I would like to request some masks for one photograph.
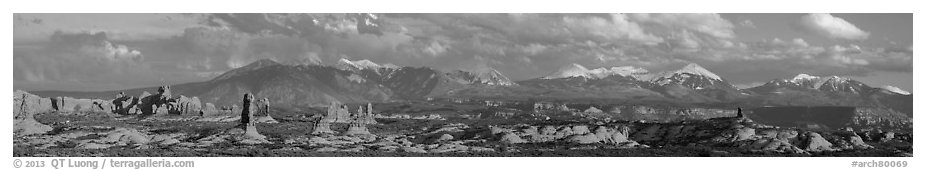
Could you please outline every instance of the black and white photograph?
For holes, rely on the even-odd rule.
[[[234,13],[213,13],[209,10],[174,12],[54,12],[12,12],[10,84],[13,89],[12,158],[14,168],[79,169],[139,169],[174,167],[196,169],[218,166],[238,166],[240,158],[279,159],[322,163],[312,158],[334,157],[357,160],[405,157],[421,161],[482,160],[538,159],[546,163],[568,165],[569,161],[553,163],[547,157],[633,162],[625,159],[655,158],[655,164],[693,158],[720,164],[731,159],[701,157],[749,157],[755,162],[788,162],[781,157],[801,157],[804,162],[839,157],[857,157],[831,162],[833,169],[861,167],[912,168],[914,123],[914,15],[913,10],[844,12],[840,10],[795,12],[661,12],[583,11],[489,12],[423,12],[413,11],[377,12],[376,7],[348,8],[348,12],[280,12],[258,8]],[[300,163],[291,162],[278,168],[291,169]],[[617,167],[601,164],[600,168],[613,169]],[[735,168],[717,164],[719,169]]]

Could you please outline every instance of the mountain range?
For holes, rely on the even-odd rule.
[[[719,76],[696,64],[689,64],[678,70],[652,73],[645,69],[631,66],[589,69],[579,64],[569,64],[542,77],[514,82],[495,69],[489,68],[468,71],[458,70],[446,72],[426,67],[402,67],[390,64],[378,64],[368,60],[353,61],[342,58],[333,66],[313,65],[287,65],[264,59],[229,71],[208,81],[171,85],[173,95],[197,96],[205,102],[211,102],[217,105],[231,105],[240,102],[241,94],[248,92],[260,97],[266,97],[280,107],[321,106],[333,101],[349,103],[408,101],[438,98],[475,98],[513,100],[525,99],[534,100],[559,100],[582,99],[619,101],[643,103],[650,102],[686,104],[708,104],[725,103],[748,107],[773,106],[857,106],[890,108],[903,113],[912,114],[912,94],[894,87],[872,87],[852,79],[835,76],[821,77],[803,74],[787,79],[776,79],[756,87],[739,89]],[[120,92],[135,96],[143,91],[154,92],[158,87],[96,92],[35,91],[31,92],[44,97],[63,96],[110,99]]]

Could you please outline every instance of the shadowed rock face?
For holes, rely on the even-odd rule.
[[[252,106],[253,104],[254,96],[249,93],[246,93],[243,98],[240,123],[243,124],[247,124],[247,126],[253,126],[254,124],[253,117],[254,119],[254,110],[252,109],[256,109]]]
[[[904,114],[895,112],[891,110],[860,107],[838,107],[833,106],[829,107],[763,107],[754,109],[754,120],[771,125],[787,127],[798,127],[814,129],[827,129],[834,130],[840,128],[858,126],[883,127],[900,126],[910,123],[910,118]]]

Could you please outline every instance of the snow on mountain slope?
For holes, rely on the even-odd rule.
[[[698,76],[702,76],[706,78],[718,80],[722,80],[722,78],[714,73],[706,69],[695,63],[691,63],[682,68],[678,70],[651,74],[643,76],[641,76],[641,80],[650,81],[659,84],[663,85],[670,82],[664,81],[670,79],[674,76],[687,74],[692,75]]]
[[[692,63],[687,65],[681,69],[676,71],[675,73],[678,74],[686,73],[705,76],[709,78],[720,80],[722,80],[722,78],[721,77],[706,69],[695,63]]]
[[[381,65],[366,59],[353,61],[347,59],[341,58],[334,67],[344,70],[365,70],[367,69],[376,70],[384,68],[397,68],[399,67],[392,64],[387,64]]]
[[[590,70],[583,66],[575,63],[567,65],[552,73],[540,79],[553,79],[575,77],[581,77],[594,79],[598,79],[603,78],[614,75],[627,76],[634,76],[648,73],[648,71],[644,69],[631,66],[626,66],[606,68],[605,67],[593,69]]]
[[[543,79],[555,79],[559,78],[578,77],[584,77],[588,78],[588,74],[589,70],[583,66],[575,63],[573,63],[560,68],[560,69],[542,78]]]
[[[885,86],[879,87],[882,89],[888,90],[888,91],[904,95],[910,95],[911,93],[907,91],[901,89],[897,87],[887,85]]]
[[[517,84],[515,83],[495,69],[489,68],[486,69],[470,71],[465,71],[459,70],[447,73],[446,74],[449,78],[453,79],[462,84],[479,84],[492,85],[509,86],[513,86]]]
[[[678,70],[645,75],[640,77],[641,80],[648,81],[661,86],[679,85],[698,90],[703,89],[736,89],[736,87],[729,83],[724,81],[721,77],[695,63],[691,63]]]

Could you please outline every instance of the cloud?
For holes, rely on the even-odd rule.
[[[733,32],[734,24],[723,18],[719,14],[703,13],[698,13],[696,14],[630,14],[631,18],[635,21],[655,23],[663,26],[687,29],[699,32],[719,38],[731,38],[735,37],[735,33]]]
[[[833,39],[858,40],[862,40],[867,39],[870,33],[860,29],[853,24],[841,18],[833,16],[829,14],[808,14],[800,18],[798,25],[801,28],[819,35]]]
[[[754,24],[752,20],[746,19],[748,20],[744,20],[738,23],[738,25],[743,27],[750,28],[757,28],[755,24]]]
[[[859,76],[864,76],[874,72],[882,71],[897,72],[912,72],[912,51],[906,50],[902,47],[890,48],[868,48],[855,45],[836,45],[824,47],[810,45],[798,38],[790,41],[775,39],[749,43],[749,48],[738,50],[728,50],[694,54],[689,60],[701,63],[716,64],[718,74],[729,76],[733,79],[745,81],[765,81],[769,79],[791,76],[801,73],[824,75]],[[721,60],[710,60],[711,56],[720,56]]]
[[[14,51],[14,81],[19,86],[26,85],[40,87],[66,87],[80,89],[93,89],[110,88],[128,85],[136,85],[140,82],[151,82],[137,79],[143,78],[152,78],[149,66],[143,63],[145,59],[140,51],[121,44],[111,42],[105,33],[91,33],[87,32],[71,33],[58,31],[51,36],[48,42],[43,45],[33,48],[19,48]]]
[[[80,58],[102,60],[110,62],[128,61],[133,62],[141,61],[143,57],[139,51],[134,49],[130,49],[125,45],[112,43],[109,39],[106,33],[100,32],[91,34],[87,32],[79,33],[68,33],[57,31],[50,38],[50,44],[46,48],[51,52],[69,53],[75,57]]]
[[[402,66],[425,66],[446,71],[495,68],[514,80],[536,78],[569,63],[578,63],[589,67],[638,66],[654,71],[670,70],[691,62],[701,63],[726,78],[743,82],[758,82],[799,73],[822,74],[863,75],[875,71],[911,72],[912,50],[907,45],[889,48],[871,48],[848,44],[821,46],[809,43],[803,38],[741,41],[733,31],[734,27],[749,27],[741,21],[735,24],[715,14],[201,14],[202,24],[189,27],[174,37],[129,43],[114,42],[108,37],[91,34],[79,35],[61,34],[46,46],[33,50],[14,49],[17,84],[42,81],[63,84],[102,84],[109,87],[156,85],[164,82],[201,81],[231,69],[265,58],[289,64],[332,64],[340,58],[355,60],[366,59],[382,64],[389,63]]]
[[[322,53],[321,47],[302,38],[271,34],[249,34],[237,32],[227,28],[215,27],[193,27],[185,30],[184,34],[161,43],[165,51],[169,51],[171,56],[177,56],[171,60],[182,61],[183,67],[192,71],[220,71],[240,67],[261,59],[269,59],[290,64],[321,64],[319,53]]]
[[[587,33],[593,36],[604,37],[612,39],[627,39],[647,44],[655,44],[663,41],[662,38],[653,35],[645,32],[641,26],[634,22],[629,21],[625,15],[621,14],[611,14],[610,19],[595,17],[584,17],[580,18],[574,17],[565,17],[563,20],[570,32]]]
[[[804,39],[800,38],[796,38],[792,40],[792,44],[796,45],[800,47],[809,47],[809,45]]]

